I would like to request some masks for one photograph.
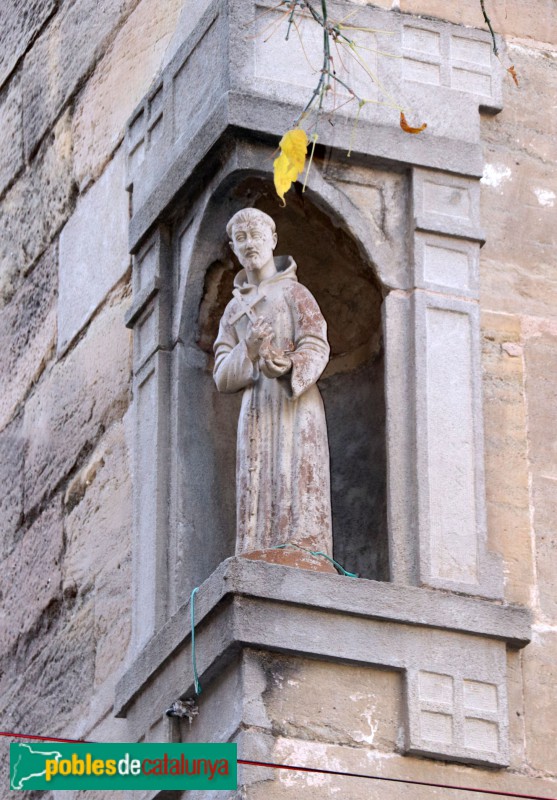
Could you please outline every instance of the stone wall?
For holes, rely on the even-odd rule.
[[[131,468],[130,461],[131,337],[122,320],[129,303],[128,196],[125,192],[121,146],[126,121],[169,52],[183,3],[178,0],[32,0],[9,0],[0,11],[0,339],[3,356],[0,361],[0,727],[4,730],[111,740],[122,738],[123,723],[113,719],[114,686],[125,659],[131,631]],[[0,741],[2,797],[7,790],[8,740]]]
[[[0,17],[0,335],[3,357],[0,361],[0,727],[4,730],[108,740],[125,739],[126,722],[113,718],[114,687],[124,667],[131,630],[131,339],[122,322],[131,297],[128,249],[128,197],[124,189],[123,140],[127,119],[207,4],[189,0],[9,0]],[[555,268],[557,181],[557,8],[552,0],[498,0],[488,4],[495,29],[503,35],[521,87],[506,80],[502,113],[481,118],[486,168],[482,184],[482,222],[488,240],[480,255],[486,464],[489,546],[504,559],[505,600],[530,607],[534,616],[534,639],[523,652],[509,652],[510,769],[496,772],[399,756],[400,676],[395,672],[325,664],[285,656],[269,659],[248,651],[242,669],[259,686],[259,727],[276,738],[274,757],[346,770],[536,794],[557,794],[557,751],[554,745],[557,710],[557,515],[553,500],[557,475],[557,282]],[[285,773],[272,776],[252,770],[250,797],[397,797],[431,797],[431,790]],[[399,0],[401,12],[434,16],[464,25],[484,27],[478,0]],[[0,741],[0,781],[6,787],[8,741]],[[451,793],[462,800],[472,795]]]
[[[506,35],[509,55],[521,79],[518,91],[508,82],[503,111],[497,117],[482,119],[482,137],[485,144],[485,167],[482,192],[482,212],[488,238],[481,257],[481,294],[484,342],[484,398],[489,536],[492,545],[504,558],[507,599],[528,605],[534,613],[533,640],[516,665],[517,693],[515,748],[518,770],[556,780],[557,758],[552,742],[557,696],[557,618],[555,576],[557,565],[557,518],[554,501],[557,478],[557,320],[557,285],[555,269],[557,182],[556,110],[551,101],[557,86],[557,9],[550,3],[506,3],[493,11],[493,24]]]

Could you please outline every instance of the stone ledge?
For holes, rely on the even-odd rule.
[[[196,629],[200,629],[198,667],[202,683],[210,681],[221,663],[242,646],[260,647],[344,662],[371,664],[389,663],[393,667],[404,668],[403,659],[397,664],[397,636],[415,638],[421,628],[441,634],[466,635],[520,649],[530,641],[531,618],[528,609],[426,589],[318,573],[234,557],[226,560],[200,587],[195,606]],[[190,602],[184,604],[139,654],[116,686],[115,715],[123,716],[142,690],[178,651],[190,650]],[[190,665],[182,680],[182,695],[192,690],[193,678]],[[366,638],[378,636],[375,653],[358,644],[362,635]]]

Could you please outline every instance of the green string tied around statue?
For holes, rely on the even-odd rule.
[[[332,557],[321,551],[313,551],[307,548],[301,546],[293,542],[289,542],[272,547],[271,549],[284,549],[288,547],[293,547],[308,553],[309,554],[316,557],[320,557],[324,558],[331,563],[340,574],[346,577],[355,578],[359,578],[359,575],[348,571]]]

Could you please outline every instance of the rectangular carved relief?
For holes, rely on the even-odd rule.
[[[455,581],[475,583],[477,579],[477,559],[474,457],[473,384],[471,357],[472,340],[469,315],[445,309],[427,308],[426,315],[427,372],[426,377],[427,405],[427,462],[429,490],[429,520],[432,576]]]
[[[506,721],[506,706],[503,671],[499,683],[491,682],[487,676],[485,680],[467,678],[459,669],[452,674],[425,670],[410,670],[407,679],[409,710],[409,751],[417,753],[443,755],[450,752],[461,760],[495,764],[505,764],[507,760]],[[504,670],[504,650],[498,653],[501,658],[500,669]],[[498,671],[496,667],[492,674],[494,680]]]
[[[487,549],[487,531],[484,481],[479,322],[479,249],[481,237],[478,180],[459,175],[415,169],[411,180],[414,217],[414,318],[416,364],[416,474],[419,515],[419,572],[422,581],[432,585],[493,597],[502,596],[502,578],[497,559]],[[468,38],[459,52],[467,52]]]
[[[166,554],[166,518],[168,479],[166,474],[167,466],[164,456],[164,445],[167,439],[168,413],[165,401],[169,376],[169,354],[158,352],[134,381],[135,404],[134,483],[134,523],[135,539],[134,558],[135,588],[136,596],[134,606],[134,635],[136,648],[147,641],[159,627],[164,618],[165,599],[164,586],[164,577]]]
[[[439,173],[416,169],[413,173],[413,200],[415,225],[417,229],[442,234],[479,240],[484,237],[480,227],[480,183],[475,179],[444,173]]]
[[[421,239],[418,246],[422,248],[421,257],[422,276],[424,284],[433,288],[445,288],[458,294],[476,294],[477,274],[478,246],[470,242],[461,242],[443,237],[436,237],[431,235],[426,238]]]
[[[419,26],[414,22],[403,26],[402,44],[404,56],[404,74],[407,79],[420,83],[436,83],[454,90],[466,92],[484,98],[485,106],[498,106],[500,99],[498,95],[498,86],[494,86],[492,79],[492,49],[489,41],[479,39],[473,35],[455,34],[448,27],[440,28],[433,22],[420,21]]]
[[[283,93],[285,97],[291,98],[293,86],[302,87],[310,92],[315,88],[322,67],[323,51],[323,34],[321,28],[308,19],[292,27],[287,41],[284,34],[286,27],[281,27],[285,15],[282,9],[271,14],[265,5],[255,5],[252,29],[248,28],[249,39],[253,39],[253,74],[256,79],[269,81],[269,86],[275,85],[275,92]],[[335,65],[335,73],[339,79],[352,88],[357,96],[371,100],[378,97],[377,84],[369,77],[369,73],[376,75],[378,70],[378,41],[374,33],[363,31],[358,33],[359,52],[353,56],[339,47],[332,54]],[[333,87],[337,106],[350,99],[350,93],[339,83]],[[353,113],[357,105],[354,101],[346,106],[345,113]],[[335,103],[333,98],[325,103],[327,108]],[[302,109],[305,104],[307,97],[303,102]]]
[[[501,578],[496,559],[487,551],[484,480],[483,475],[483,428],[481,420],[481,376],[479,360],[479,310],[476,303],[454,296],[432,293],[417,289],[414,296],[416,423],[416,468],[419,549],[418,558],[420,580],[429,585],[487,596],[501,596]]]

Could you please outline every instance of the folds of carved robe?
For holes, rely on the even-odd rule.
[[[248,284],[245,271],[239,272],[235,282],[235,296],[225,309],[216,341],[214,379],[220,392],[244,391],[238,427],[236,481],[237,523],[237,554],[268,548],[291,541],[332,554],[329,460],[328,442],[323,404],[316,382],[327,364],[329,355],[325,321],[315,300],[308,290],[297,281],[295,262],[288,258],[283,269],[257,286]],[[254,316],[261,316],[271,324],[274,332],[273,346],[289,352],[293,367],[287,374],[279,378],[267,378],[258,364],[250,361],[244,341],[249,319],[241,312],[252,305]]]

